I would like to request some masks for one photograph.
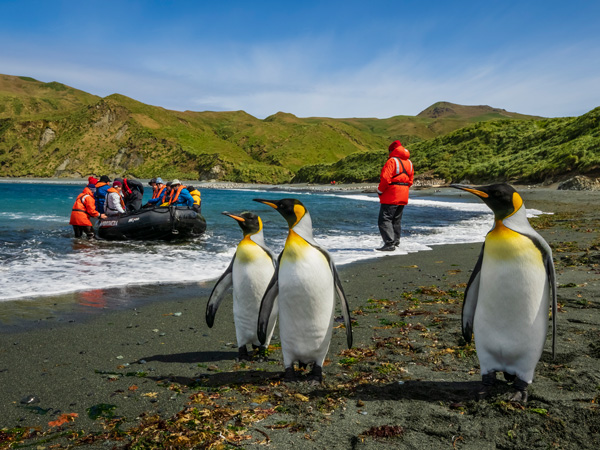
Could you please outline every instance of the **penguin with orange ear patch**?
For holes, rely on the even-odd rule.
[[[328,350],[332,334],[336,295],[340,299],[346,330],[348,347],[352,347],[352,332],[348,304],[335,266],[328,252],[316,243],[313,237],[311,217],[306,208],[298,199],[287,199],[278,200],[253,199],[277,210],[288,223],[289,233],[283,250],[279,257],[278,267],[262,301],[258,324],[258,334],[261,342],[265,342],[270,324],[274,299],[278,297],[279,309],[279,333],[284,361],[285,379],[291,381],[296,379],[294,365],[297,361],[300,366],[313,365],[308,379],[316,384],[322,382],[322,366]]]
[[[486,396],[496,379],[496,372],[502,371],[507,381],[512,381],[516,391],[510,400],[527,402],[527,387],[532,383],[536,366],[542,354],[548,330],[549,308],[552,307],[553,355],[555,351],[556,321],[557,304],[555,274],[551,249],[546,242],[529,224],[522,198],[509,184],[494,184],[487,186],[476,187],[461,185],[451,186],[469,192],[481,198],[494,213],[494,225],[487,235],[479,257],[465,291],[462,315],[462,332],[466,341],[470,342],[473,333],[482,376],[483,386],[479,393],[480,397]]]
[[[237,247],[236,252],[228,268],[219,279],[214,287],[209,299],[206,310],[206,323],[212,328],[218,307],[229,289],[233,287],[233,312],[238,348],[239,360],[250,359],[246,345],[251,344],[260,356],[265,356],[272,335],[276,320],[277,308],[273,307],[273,316],[262,342],[257,337],[257,324],[261,300],[277,266],[276,258],[271,250],[265,245],[262,222],[259,216],[249,212],[238,214],[222,213],[237,221],[244,235]]]

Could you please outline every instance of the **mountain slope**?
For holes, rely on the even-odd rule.
[[[523,182],[541,182],[560,179],[577,174],[598,174],[600,170],[600,107],[578,117],[523,121],[511,120],[480,122],[445,135],[408,146],[416,173],[422,176],[456,182],[466,179],[477,184],[498,181]],[[374,182],[378,180],[381,168],[387,157],[386,151],[353,154],[331,165],[324,164],[304,167],[295,175],[294,182],[328,182],[332,180],[347,182]]]
[[[43,83],[30,78],[0,75],[0,176],[77,177],[92,174],[124,175],[142,178],[157,176],[196,179],[212,179],[247,182],[281,183],[291,180],[296,172],[308,165],[335,163],[352,154],[370,152],[385,148],[391,140],[398,139],[416,145],[462,127],[476,120],[500,120],[507,114],[523,119],[528,117],[488,107],[461,106],[443,102],[432,106],[416,117],[397,116],[386,119],[362,118],[335,119],[314,117],[300,118],[288,113],[279,112],[261,121],[243,111],[218,112],[173,111],[145,104],[119,94],[101,98],[58,83]]]
[[[53,114],[71,111],[96,102],[101,98],[56,82],[44,83],[29,77],[19,77],[0,74],[0,119],[7,118],[52,116]]]

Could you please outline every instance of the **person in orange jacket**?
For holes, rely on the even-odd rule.
[[[73,206],[69,223],[73,226],[75,237],[80,238],[85,233],[89,239],[94,239],[94,234],[90,217],[95,217],[106,218],[106,215],[100,213],[96,210],[94,197],[95,185],[91,183],[84,188],[82,193],[77,196]]]
[[[393,251],[399,245],[401,234],[401,223],[404,206],[408,203],[409,193],[409,187],[413,185],[414,171],[409,151],[403,147],[400,141],[396,140],[390,144],[388,159],[382,168],[379,185],[377,190],[380,202],[380,210],[378,220],[378,225],[384,244],[378,251]]]

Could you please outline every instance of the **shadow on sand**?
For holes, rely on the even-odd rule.
[[[236,352],[214,351],[209,351],[207,352],[190,352],[173,354],[157,355],[141,358],[139,359],[148,362],[179,363],[188,363],[192,364],[197,363],[206,363],[225,360],[233,360],[239,354]]]

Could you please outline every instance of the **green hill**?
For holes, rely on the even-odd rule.
[[[0,74],[0,119],[25,117],[29,118],[40,117],[52,117],[53,114],[71,111],[78,109],[85,105],[96,103],[101,98],[56,82],[44,83],[29,77],[19,77]]]
[[[262,120],[241,111],[221,112],[173,111],[145,104],[119,94],[101,98],[56,82],[44,83],[31,78],[0,75],[0,176],[63,177],[79,177],[104,174],[146,178],[157,176],[193,179],[269,183],[280,183],[292,180],[329,181],[331,177],[319,174],[332,164],[343,175],[333,177],[339,180],[358,181],[373,178],[372,169],[360,161],[380,161],[378,151],[386,148],[390,141],[399,138],[412,149],[427,148],[428,142],[444,146],[442,136],[481,121],[503,128],[505,123],[532,123],[536,118],[485,106],[466,106],[443,102],[437,103],[416,116],[397,116],[385,119],[365,118],[336,119],[316,117],[300,118],[288,113],[279,112]],[[427,160],[422,161],[423,167],[447,177],[456,170]],[[426,154],[434,154],[436,149],[432,148]],[[312,173],[316,164],[319,170]]]
[[[422,177],[438,178],[450,182],[457,182],[465,179],[477,183],[497,181],[522,182],[542,182],[550,180],[557,180],[578,174],[596,175],[600,170],[600,107],[579,117],[536,120],[508,120],[480,122],[442,136],[408,146],[416,173]],[[324,164],[303,167],[295,176],[294,182],[328,182],[332,180],[344,182],[374,182],[378,180],[381,167],[387,157],[387,151],[354,154],[333,164]]]

